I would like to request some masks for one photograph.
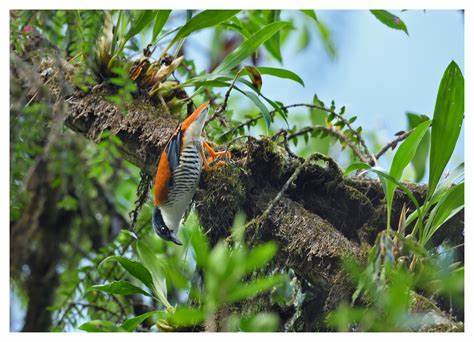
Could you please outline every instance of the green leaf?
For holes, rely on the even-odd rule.
[[[158,10],[155,18],[155,22],[153,27],[152,44],[162,30],[168,19],[170,14],[171,14],[171,10]]]
[[[255,93],[247,91],[242,91],[242,93],[246,96],[258,107],[262,114],[266,124],[267,130],[270,126],[271,122],[271,116],[269,111],[265,105],[266,104],[263,104]]]
[[[245,265],[245,269],[246,273],[249,273],[260,268],[264,266],[273,258],[277,251],[277,247],[275,243],[271,242],[270,243],[266,243],[255,247],[250,251],[246,259]]]
[[[421,140],[424,136],[432,121],[427,120],[416,127],[412,132],[398,148],[393,159],[389,173],[396,181],[400,180],[404,170],[412,160],[416,152]],[[394,192],[397,186],[395,182],[391,182],[386,185],[385,191],[387,206],[387,225],[390,225],[391,214]]]
[[[249,299],[280,284],[283,280],[283,277],[280,275],[275,275],[265,278],[259,278],[251,281],[247,283],[240,284],[229,294],[228,299],[231,302],[239,301],[245,299]]]
[[[150,311],[135,317],[125,320],[120,327],[122,329],[128,332],[132,332],[144,321],[153,315],[161,313],[164,317],[165,313],[162,311]]]
[[[90,321],[85,323],[78,327],[78,329],[89,332],[118,332],[125,331],[113,323],[108,321],[100,320],[92,320]]]
[[[115,281],[110,283],[101,285],[94,285],[89,288],[88,291],[102,291],[111,294],[127,295],[136,294],[141,294],[151,296],[150,294],[138,287],[126,281]]]
[[[408,36],[408,32],[405,23],[398,17],[385,10],[371,10],[370,12],[381,22],[392,29],[401,30],[405,32]]]
[[[284,120],[287,126],[288,127],[290,126],[289,125],[287,121],[287,116],[285,112],[281,107],[281,106],[274,101],[264,96],[259,90],[255,88],[253,84],[245,79],[242,78],[238,80],[240,81],[240,82],[246,85],[255,92],[258,96],[262,98],[274,108],[274,111],[278,113]],[[268,122],[272,121],[271,120],[271,116],[269,111],[268,113],[268,117],[267,117],[265,112],[262,112],[265,120],[268,118]],[[247,96],[247,93],[237,87],[235,87],[236,90]],[[266,127],[269,128],[269,126],[266,122]],[[254,101],[254,98],[250,100]],[[263,103],[262,101],[262,105],[264,105]],[[256,99],[259,100],[259,98]]]
[[[137,251],[140,258],[145,266],[150,272],[152,277],[153,287],[153,291],[156,296],[167,308],[171,308],[171,306],[167,299],[167,289],[166,282],[165,273],[163,269],[166,263],[163,259],[163,256],[158,256],[154,254],[146,244],[142,241],[137,241],[136,244]]]
[[[336,49],[333,42],[330,31],[326,24],[325,24],[317,18],[315,11],[311,10],[302,10],[303,13],[309,17],[314,20],[319,35],[324,45],[326,51],[331,58],[334,58],[336,55]]]
[[[295,73],[289,70],[280,68],[268,67],[257,67],[257,70],[263,75],[269,75],[281,78],[286,79],[292,80],[304,86],[304,81]]]
[[[259,46],[269,39],[275,34],[284,28],[289,27],[289,23],[285,22],[276,22],[267,25],[255,33],[249,38],[243,42],[240,46],[231,53],[225,57],[221,64],[214,70],[214,73],[221,73],[226,72],[233,68],[243,61],[246,58],[256,51]]]
[[[149,25],[156,15],[155,11],[147,10],[141,10],[143,11],[139,11],[138,17],[136,19],[130,20],[131,25],[128,31],[125,36],[124,43],[131,39],[134,36],[142,31],[145,27]]]
[[[190,237],[190,241],[195,253],[196,264],[202,268],[204,268],[207,264],[210,249],[208,241],[202,231],[198,225],[197,225],[188,230]]]
[[[205,319],[205,315],[202,309],[189,307],[179,307],[173,311],[168,313],[167,319],[172,325],[182,327],[186,327],[195,326],[201,324]]]
[[[441,226],[457,213],[464,208],[464,182],[456,185],[447,192],[445,196],[440,200],[436,206],[432,211],[430,215],[426,226],[430,228],[423,230],[422,236],[420,240],[420,244],[423,245],[428,241]]]
[[[426,120],[417,126],[407,138],[401,143],[396,152],[391,165],[390,171],[390,175],[399,181],[401,177],[404,170],[412,160],[416,152],[420,142],[431,124],[431,120]]]
[[[149,271],[140,263],[136,261],[120,256],[109,256],[101,262],[99,266],[109,261],[115,261],[119,262],[122,267],[129,273],[134,277],[141,281],[144,285],[153,290],[153,284],[152,277]]]
[[[236,16],[235,16],[231,18],[231,22],[223,23],[221,25],[226,28],[234,30],[240,33],[244,38],[248,38],[252,36],[249,30],[242,23]]]
[[[460,133],[463,120],[464,110],[464,79],[460,69],[456,63],[452,61],[445,71],[439,87],[432,123],[432,135],[430,151],[429,195],[433,194],[444,170],[453,152]]]
[[[415,181],[420,182],[423,178],[425,174],[427,164],[427,160],[429,149],[431,132],[427,131],[422,139],[412,160],[412,164],[415,171]],[[429,117],[423,115],[419,115],[412,113],[406,113],[408,121],[408,126],[411,130],[424,121],[429,120]]]
[[[113,56],[116,52],[116,48],[117,44],[121,37],[123,37],[124,33],[124,27],[123,23],[125,22],[124,17],[124,12],[123,10],[119,10],[117,21],[115,24],[115,29],[113,30],[113,34],[111,48],[111,53]]]
[[[236,15],[240,10],[204,10],[193,17],[180,29],[170,44],[171,46],[179,40],[186,37],[193,32],[219,24]]]
[[[303,13],[312,19],[316,22],[318,22],[318,19],[316,14],[314,10],[301,10],[302,14]]]
[[[272,56],[281,63],[282,62],[280,35],[278,31],[277,33],[270,38],[270,39],[265,42],[265,46]],[[280,10],[272,10],[268,11],[268,18],[267,22],[269,23],[276,22],[280,21]]]
[[[240,330],[246,332],[273,332],[278,329],[279,319],[278,315],[273,313],[269,313],[261,312],[250,317],[246,317],[241,319],[240,326]]]

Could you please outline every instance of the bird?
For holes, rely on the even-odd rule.
[[[191,202],[197,188],[203,166],[206,170],[213,161],[223,155],[230,156],[229,152],[223,151],[216,152],[202,136],[203,129],[208,116],[209,101],[201,105],[178,126],[168,141],[160,157],[153,185],[153,201],[152,226],[157,235],[166,241],[170,241],[178,245],[183,245],[177,236],[181,220]],[[209,153],[210,157],[206,159],[205,150]],[[222,166],[221,161],[215,166]]]

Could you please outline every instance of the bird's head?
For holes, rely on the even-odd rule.
[[[181,125],[181,129],[185,134],[185,139],[189,141],[189,140],[200,139],[204,126],[208,116],[208,108],[209,102],[205,102],[199,106],[196,110],[183,121]]]
[[[164,239],[164,240],[173,242],[178,245],[182,245],[182,243],[177,237],[175,231],[177,230],[170,229],[166,223],[159,207],[155,206],[153,210],[153,215],[152,222],[153,228],[157,235]]]

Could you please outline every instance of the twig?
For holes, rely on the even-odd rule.
[[[270,201],[267,207],[263,213],[259,216],[253,219],[245,225],[245,229],[258,221],[264,221],[268,216],[273,208],[278,202],[291,185],[297,178],[303,169],[314,159],[330,160],[331,159],[321,154],[316,152],[308,157],[305,161],[298,166],[293,173],[288,179],[276,196]]]
[[[115,295],[111,294],[112,299],[115,301],[120,308],[121,312],[124,317],[127,317],[127,313],[125,308],[118,298]]]
[[[292,139],[305,134],[310,133],[314,131],[320,131],[325,132],[333,136],[341,142],[347,145],[362,162],[367,162],[367,159],[362,153],[356,145],[346,136],[339,131],[331,127],[327,127],[319,125],[314,126],[308,126],[289,134],[288,130],[282,130],[275,135],[282,134],[282,131],[286,132],[284,142],[284,144],[288,144],[288,142]],[[291,151],[290,155],[295,156]]]
[[[377,160],[391,148],[394,149],[397,145],[397,144],[405,139],[411,134],[413,130],[409,130],[409,131],[403,133],[399,135],[393,140],[385,145],[375,156],[376,161]]]
[[[79,306],[93,308],[93,309],[103,311],[115,316],[120,319],[122,319],[122,316],[119,314],[115,312],[114,312],[107,308],[96,304],[87,303],[75,302],[71,302],[70,305],[75,306]]]
[[[42,85],[43,86],[49,85],[47,84],[58,75],[61,70],[61,68],[59,68],[56,72],[47,79]],[[25,105],[24,108],[28,107],[35,99],[39,93],[40,90],[39,87],[38,88],[30,99]],[[70,63],[83,54],[82,53],[81,51],[80,53],[70,59],[67,63]]]
[[[204,127],[210,122],[216,118],[220,117],[221,115],[226,109],[230,95],[231,92],[234,87],[237,80],[240,75],[244,69],[240,69],[236,74],[232,82],[228,88],[224,96],[224,101],[223,103],[205,123]]]
[[[81,284],[81,281],[78,281],[74,287],[71,291],[66,297],[60,307],[64,307],[68,302]],[[63,314],[59,317],[58,321],[55,325],[55,327],[59,327],[66,318],[68,313],[72,307],[71,308],[70,302]],[[123,247],[123,249],[119,252],[118,256],[123,256],[127,250],[133,242],[133,240],[130,240],[132,241],[126,243]],[[109,278],[113,271],[117,265],[117,263],[114,263],[109,270],[109,271],[106,276],[105,279]],[[137,235],[148,223],[146,222],[136,230]],[[93,301],[97,300],[97,295],[96,295]]]
[[[326,112],[333,115],[343,122],[352,133],[356,136],[362,147],[364,151],[365,156],[360,159],[366,162],[371,162],[375,163],[376,159],[370,152],[364,140],[358,131],[352,128],[352,127],[348,120],[341,115],[337,113],[332,110],[319,105],[311,104],[299,103],[280,107],[283,110],[287,110],[291,108],[300,107],[304,107],[314,109],[318,109]],[[245,121],[239,125],[224,133],[223,135],[233,134],[236,131],[242,128],[250,125],[259,120],[263,118],[263,114],[260,115]],[[277,110],[273,110],[270,112],[270,116],[274,116]]]

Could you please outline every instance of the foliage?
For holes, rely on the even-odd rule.
[[[291,41],[300,41],[295,50],[307,48],[313,30],[332,60],[339,54],[330,29],[315,11],[248,10],[202,11],[140,10],[87,11],[79,10],[52,11],[13,11],[10,22],[12,50],[20,56],[39,53],[26,51],[27,44],[37,32],[53,44],[57,59],[65,59],[73,66],[72,81],[84,93],[97,93],[119,106],[124,114],[139,101],[151,102],[180,119],[187,115],[188,104],[211,100],[210,120],[206,128],[207,137],[228,147],[243,137],[264,134],[286,149],[290,156],[301,158],[317,152],[332,156],[347,164],[346,174],[359,170],[358,177],[367,177],[368,171],[378,176],[385,193],[387,229],[379,233],[365,263],[348,259],[343,262],[356,287],[351,303],[343,303],[326,317],[328,326],[336,330],[379,331],[419,330],[428,325],[426,312],[433,312],[436,320],[443,322],[448,320],[438,304],[448,301],[463,309],[464,269],[454,246],[433,244],[433,239],[449,220],[464,209],[464,165],[443,177],[458,139],[464,116],[464,78],[454,60],[443,74],[432,116],[407,113],[408,127],[377,154],[366,141],[367,132],[357,123],[357,117],[334,100],[325,102],[316,95],[306,104],[283,104],[265,92],[265,85],[274,77],[305,87],[305,77],[285,68],[285,57]],[[214,330],[219,323],[227,331],[272,331],[290,329],[314,290],[290,270],[282,269],[272,262],[278,250],[273,242],[250,247],[243,241],[245,221],[239,214],[235,219],[230,237],[211,246],[192,209],[181,230],[184,247],[177,248],[158,238],[150,228],[151,207],[144,206],[132,233],[128,216],[136,201],[140,170],[122,158],[120,139],[105,130],[92,144],[62,129],[61,104],[44,95],[39,84],[23,75],[14,75],[20,79],[12,84],[10,209],[12,225],[19,221],[32,203],[27,181],[38,160],[47,161],[49,173],[46,183],[58,191],[52,206],[74,215],[64,240],[58,239],[61,256],[52,269],[58,276],[49,307],[53,331],[189,331]],[[21,261],[13,277],[15,293],[27,307],[29,283],[35,253],[41,248],[40,229],[28,235],[35,242],[28,245],[29,258]],[[204,30],[211,31],[214,44],[206,56],[210,64],[200,70],[188,55],[192,40]],[[405,23],[398,17],[384,10],[372,10],[372,14],[386,26],[409,34]],[[407,180],[422,181],[427,169],[429,173],[427,196],[421,199],[412,192]],[[403,192],[409,199],[398,217],[394,217],[394,199]],[[399,146],[385,170],[379,166],[378,157]],[[229,310],[225,322],[220,322],[220,313]],[[414,178],[409,177],[410,164],[414,171]],[[269,302],[271,306],[259,305],[261,301]]]
[[[276,252],[276,246],[272,243],[267,243],[248,250],[243,240],[244,219],[239,215],[234,222],[233,233],[234,244],[230,247],[223,240],[211,249],[208,240],[194,220],[186,228],[185,248],[193,252],[195,263],[195,271],[201,273],[203,286],[199,287],[181,274],[179,270],[187,268],[181,259],[172,264],[163,253],[156,253],[156,238],[147,236],[133,242],[134,247],[140,260],[133,260],[119,256],[112,256],[105,259],[101,264],[116,261],[142,286],[147,287],[147,291],[128,281],[117,281],[106,284],[90,286],[89,291],[99,291],[104,293],[125,295],[140,294],[153,297],[163,306],[163,310],[155,310],[127,320],[119,326],[108,321],[93,320],[82,324],[79,328],[86,331],[107,331],[134,330],[141,321],[155,317],[157,329],[168,331],[190,326],[194,327],[213,320],[219,309],[227,305],[252,298],[279,285],[283,279],[281,275],[260,276],[260,270],[267,265]],[[229,323],[232,330],[254,331],[261,328],[273,330],[277,327],[274,316],[258,313],[257,316],[246,316],[241,319],[234,315]],[[167,299],[167,283],[172,284],[188,295],[186,302],[172,306]],[[264,318],[265,324],[258,318]],[[135,324],[131,324],[132,319]]]
[[[339,330],[347,330],[355,324],[362,330],[419,330],[425,322],[417,315],[412,313],[412,302],[417,291],[427,294],[434,292],[438,295],[444,294],[447,289],[431,277],[441,273],[448,274],[446,282],[458,289],[463,287],[463,266],[435,255],[431,256],[429,250],[425,249],[436,232],[452,217],[464,208],[464,181],[456,179],[439,184],[440,177],[453,152],[464,116],[463,97],[464,80],[455,62],[451,62],[444,74],[440,84],[432,121],[422,118],[407,138],[399,147],[392,161],[390,172],[361,163],[352,164],[346,171],[346,174],[356,169],[364,169],[377,173],[384,188],[387,205],[387,230],[378,236],[378,242],[371,248],[368,264],[365,269],[350,263],[346,267],[353,276],[358,286],[354,301],[363,290],[371,306],[364,308],[355,308],[343,305],[329,317],[332,325]],[[430,141],[430,180],[425,201],[421,206],[407,187],[399,182],[404,170],[414,158],[424,138]],[[418,209],[405,218],[406,211],[402,211],[397,232],[391,229],[391,216],[394,192],[397,187],[402,187]],[[459,296],[453,300],[460,302],[460,292],[451,292],[450,296]],[[431,136],[426,133],[432,124]],[[451,271],[446,271],[442,267],[448,267]],[[433,286],[434,281],[438,286]]]

